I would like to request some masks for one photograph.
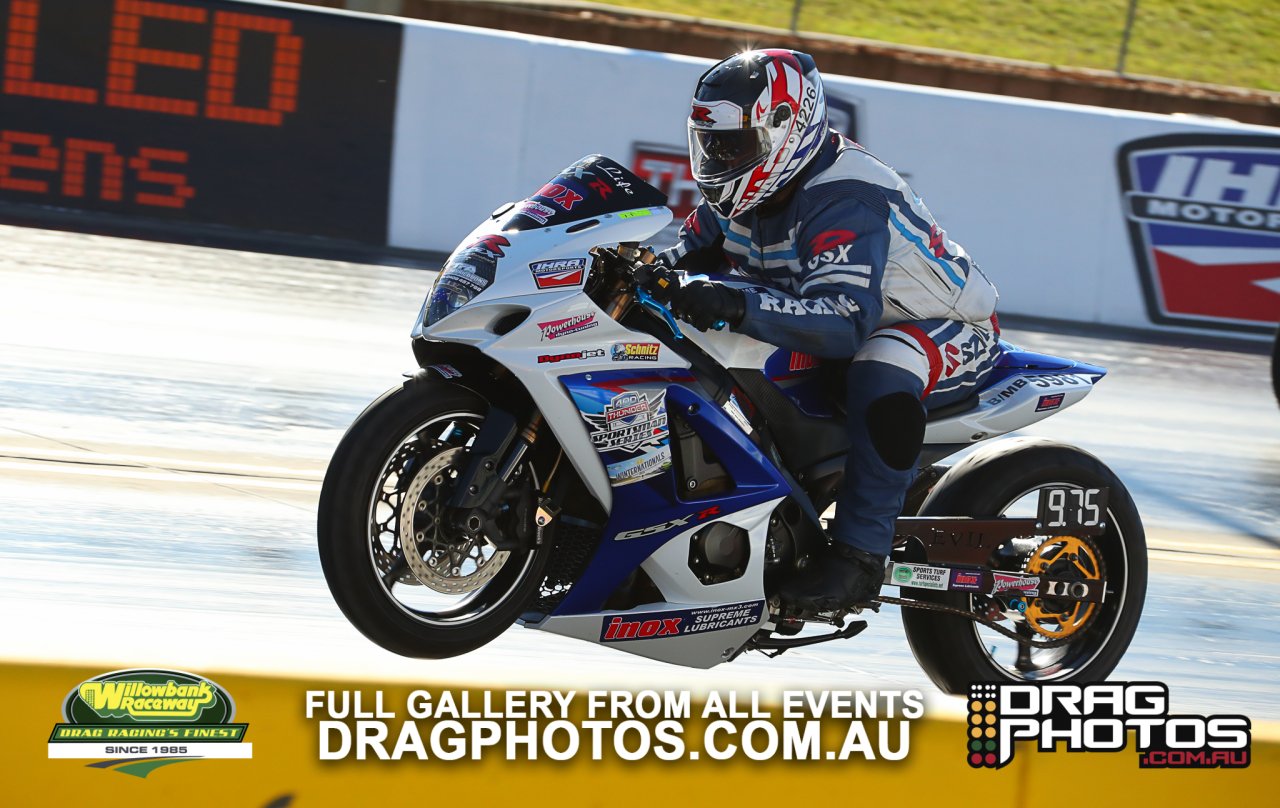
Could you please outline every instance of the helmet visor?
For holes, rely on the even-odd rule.
[[[693,178],[701,184],[718,184],[740,176],[763,162],[770,152],[771,143],[767,130],[761,127],[742,129],[706,129],[689,125],[690,156]]]

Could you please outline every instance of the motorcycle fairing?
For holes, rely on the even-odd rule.
[[[693,382],[693,377],[687,370],[658,370],[643,372],[620,370],[568,375],[560,377],[587,426],[592,442],[605,465],[610,484],[616,488],[659,475],[671,467],[671,456],[665,397],[668,386],[675,382]]]
[[[520,231],[580,222],[605,214],[614,214],[641,208],[653,208],[666,206],[667,196],[638,177],[628,169],[610,158],[597,154],[585,157],[563,170],[530,197],[504,211],[503,230]]]
[[[812,355],[779,348],[765,362],[764,373],[774,385],[778,387],[807,415],[814,417],[830,417],[836,415],[831,398],[832,392],[824,381],[821,360]]]
[[[926,428],[925,446],[967,444],[1026,427],[1077,403],[1092,391],[1094,384],[1108,373],[1104,368],[1064,358],[1024,351],[1002,340],[1000,344],[1001,354],[994,369],[976,393],[972,406],[944,417],[931,416]]]
[[[674,467],[637,482],[616,486],[612,509],[599,547],[582,575],[553,612],[553,616],[599,612],[610,595],[637,567],[642,566],[668,602],[695,605],[710,605],[763,598],[763,568],[769,512],[792,491],[785,478],[718,406],[690,386],[668,382],[660,371],[626,378],[623,371],[606,380],[598,378],[601,374],[583,374],[563,378],[566,387],[584,396],[582,389],[601,381],[609,389],[653,391],[655,385],[665,384],[664,402],[669,411],[678,411],[718,457],[733,481],[733,488],[721,494],[702,498],[685,497]],[[696,532],[719,520],[741,527],[748,532],[749,554],[746,574],[724,583],[705,584],[688,568],[689,542]]]

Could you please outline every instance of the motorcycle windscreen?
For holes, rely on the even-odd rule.
[[[527,230],[588,220],[606,214],[667,205],[667,196],[615,161],[601,155],[590,155],[569,166],[530,197],[516,205],[507,215],[502,230],[507,231]]]

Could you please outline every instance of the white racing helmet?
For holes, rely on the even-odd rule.
[[[715,65],[698,80],[688,123],[691,169],[705,200],[719,215],[729,218],[740,216],[778,193],[819,152],[827,126],[826,104],[820,76],[811,56],[796,51],[775,49],[741,52]]]

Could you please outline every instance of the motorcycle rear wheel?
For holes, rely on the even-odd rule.
[[[394,653],[418,658],[445,658],[462,654],[488,643],[512,625],[538,591],[549,555],[547,545],[533,550],[497,551],[490,542],[465,542],[449,536],[440,517],[444,501],[489,406],[468,389],[415,377],[388,391],[368,406],[350,427],[337,448],[326,473],[318,507],[317,534],[321,565],[332,595],[348,620],[369,639]],[[526,465],[521,474],[532,475],[532,468]]]
[[[975,453],[951,469],[939,482],[921,508],[921,516],[966,516],[980,518],[1035,515],[1025,510],[1041,487],[1109,487],[1105,533],[1088,540],[1102,554],[1107,584],[1106,599],[1078,632],[1078,638],[1058,647],[1019,652],[1017,643],[961,616],[904,607],[901,616],[912,651],[927,674],[944,692],[964,694],[971,683],[987,681],[1077,683],[1101,681],[1112,672],[1129,646],[1141,616],[1147,583],[1147,561],[1144,530],[1133,500],[1117,476],[1092,455],[1077,448],[1037,438],[1008,439]],[[951,591],[910,590],[912,597],[969,611],[984,606],[983,596]],[[1025,619],[1008,614],[1002,624],[1039,641]]]

